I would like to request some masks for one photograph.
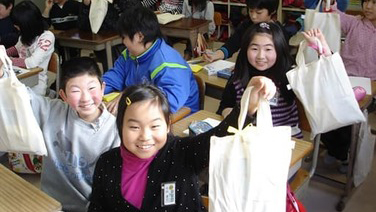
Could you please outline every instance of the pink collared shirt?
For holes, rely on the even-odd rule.
[[[345,42],[341,48],[341,55],[346,69],[349,76],[354,76],[367,77],[376,80],[376,27],[367,19],[354,16],[346,14],[338,10],[337,9],[336,5],[333,5],[332,9],[337,12],[340,16],[341,27],[342,33],[344,33],[346,37]]]

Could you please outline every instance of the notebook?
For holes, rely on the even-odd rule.
[[[166,24],[180,19],[184,17],[184,15],[182,14],[174,14],[174,15],[170,13],[164,13],[160,14],[157,14],[157,16],[159,24]]]

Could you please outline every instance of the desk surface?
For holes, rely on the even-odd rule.
[[[101,31],[97,34],[88,31],[84,31],[77,29],[70,29],[68,30],[51,30],[54,34],[56,38],[57,39],[63,41],[77,41],[87,43],[96,44],[100,44],[120,38],[119,34],[117,32],[113,31]]]
[[[160,24],[160,27],[163,28],[169,28],[178,29],[191,30],[196,29],[207,25],[211,22],[210,21],[202,19],[184,18],[183,18],[176,21],[171,22],[167,24]]]
[[[218,120],[222,120],[222,116],[216,114],[208,111],[202,110],[199,111],[177,122],[172,125],[172,130],[173,134],[182,137],[187,136],[182,132],[187,129],[189,125],[192,121],[203,120],[207,118],[212,118]],[[297,162],[313,150],[313,146],[312,143],[298,139],[294,139],[295,143],[295,148],[293,149],[292,154],[290,166],[294,165]]]
[[[373,96],[375,96],[376,94],[376,81],[373,81],[371,80],[372,95],[366,95],[366,97],[359,102],[358,102],[361,109],[364,109],[368,107],[368,106],[372,101]]]
[[[62,209],[61,204],[34,186],[23,179],[19,176],[0,164],[0,211],[15,212],[36,212],[34,211],[43,212],[59,211]]]
[[[17,78],[21,80],[22,79],[24,79],[37,74],[43,70],[42,68],[36,67],[38,68],[33,68],[29,70],[30,71],[25,73],[19,74],[18,73]]]

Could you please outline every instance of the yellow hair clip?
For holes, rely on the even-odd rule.
[[[126,96],[126,102],[127,106],[131,105],[132,102],[131,101],[128,96],[127,98]]]

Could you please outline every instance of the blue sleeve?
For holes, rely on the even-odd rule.
[[[122,54],[115,62],[114,67],[106,72],[103,76],[103,81],[104,81],[106,85],[104,93],[106,94],[110,93],[114,91],[122,91],[125,87],[126,71],[126,61]]]
[[[191,85],[192,72],[188,66],[185,68],[165,67],[157,74],[153,80],[153,83],[161,89],[165,94],[169,102],[170,106],[171,112],[174,113],[180,109],[185,104],[188,99],[190,95]]]

